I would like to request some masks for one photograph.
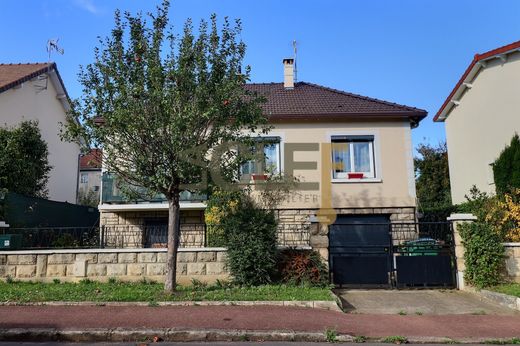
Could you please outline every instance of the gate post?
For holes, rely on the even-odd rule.
[[[458,290],[464,290],[466,287],[464,280],[465,265],[464,258],[464,253],[465,251],[459,231],[459,225],[466,223],[471,223],[477,220],[477,217],[472,214],[452,214],[446,219],[452,223],[453,234],[454,238],[454,250],[456,265],[456,282]]]

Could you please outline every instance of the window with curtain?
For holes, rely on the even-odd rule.
[[[374,150],[373,146],[374,140],[374,136],[332,136],[331,140],[332,144],[332,166],[334,179],[365,178],[375,178]],[[359,176],[362,172],[362,177]],[[359,173],[355,175],[352,173]]]
[[[280,174],[281,170],[280,137],[259,137],[257,140],[257,144],[251,149],[254,153],[259,151],[263,153],[263,159],[250,160],[241,165],[241,176],[245,177],[249,177],[254,174],[263,174],[267,173],[272,174]]]

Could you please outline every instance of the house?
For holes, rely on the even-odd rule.
[[[319,250],[327,258],[329,240],[326,232],[318,231],[312,238],[308,230],[315,224],[321,208],[332,208],[344,223],[370,222],[375,223],[402,222],[414,222],[416,218],[416,201],[411,132],[428,113],[424,110],[345,92],[310,83],[294,81],[294,59],[284,59],[284,83],[247,84],[246,88],[265,96],[267,101],[262,108],[274,127],[265,138],[267,144],[264,148],[266,163],[275,172],[286,172],[292,168],[301,182],[311,183],[306,190],[295,191],[277,210],[279,221],[279,239],[285,246],[311,246]],[[160,196],[150,201],[132,202],[126,201],[114,182],[115,177],[109,172],[104,172],[102,183],[102,200],[99,206],[101,225],[112,232],[106,239],[111,245],[129,247],[165,247],[168,204]],[[181,197],[181,247],[200,247],[206,244],[201,232],[204,228],[205,197],[184,192]],[[151,231],[163,227],[160,234]],[[379,228],[388,236],[388,228]],[[248,168],[244,166],[241,173],[245,174]],[[386,268],[384,280],[388,281]]]
[[[50,173],[47,187],[49,199],[57,201],[76,203],[77,194],[78,164],[80,149],[78,144],[65,142],[60,139],[60,124],[66,122],[66,113],[70,108],[69,100],[66,90],[55,63],[30,63],[26,64],[0,64],[0,126],[15,126],[25,120],[34,120],[38,121],[41,134],[48,146],[49,155],[48,160],[52,169]]]
[[[520,41],[519,41],[475,56],[435,116],[433,121],[445,123],[448,151],[452,201],[456,204],[466,201],[465,197],[474,184],[482,192],[495,193],[492,165],[516,132],[520,132],[520,98],[518,94],[520,87]]]
[[[101,149],[92,149],[87,153],[80,156],[78,188],[78,195],[86,197],[90,196],[92,194],[93,198],[99,200],[100,196],[101,178],[102,153]]]

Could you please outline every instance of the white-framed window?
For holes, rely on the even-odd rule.
[[[376,178],[374,151],[374,135],[335,135],[331,136],[332,154],[332,169],[333,179],[355,179]]]
[[[249,177],[255,174],[280,174],[281,170],[281,141],[280,137],[259,137],[256,139],[257,143],[252,149],[253,154],[260,151],[261,154],[256,159],[250,160],[242,164],[240,171],[242,177]]]
[[[81,173],[80,178],[80,183],[86,184],[87,182],[88,184],[88,173]]]

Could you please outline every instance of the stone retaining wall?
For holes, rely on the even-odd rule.
[[[508,277],[512,280],[516,282],[520,283],[520,243],[504,243],[506,257],[505,262],[505,266]]]
[[[138,281],[144,279],[159,281],[164,281],[166,269],[166,249],[82,249],[80,250],[38,250],[16,251],[0,251],[0,279],[6,279],[10,277],[17,280],[41,281],[46,282],[56,279],[63,281],[77,281],[87,278],[100,281],[106,281],[112,277],[125,281]],[[192,278],[205,282],[213,282],[217,279],[227,279],[229,275],[225,265],[226,250],[221,248],[205,248],[201,249],[179,249],[177,265],[177,279],[180,284],[189,284]]]

